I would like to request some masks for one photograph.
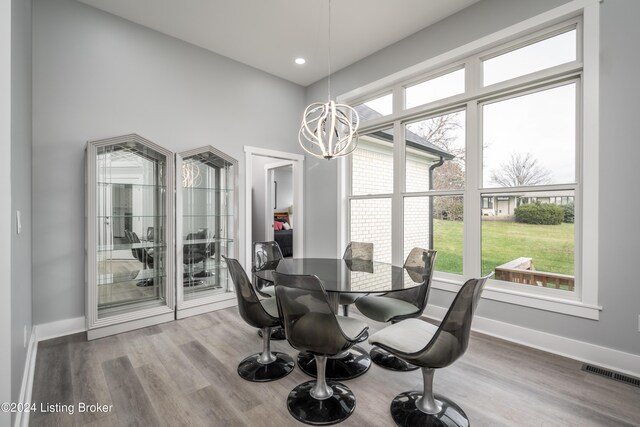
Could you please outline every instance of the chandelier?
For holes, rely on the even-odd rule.
[[[316,157],[329,160],[333,158],[347,155],[354,151],[357,145],[357,131],[359,124],[359,117],[355,109],[345,104],[336,104],[331,98],[331,0],[329,0],[329,25],[328,40],[329,44],[328,55],[328,101],[324,103],[312,103],[305,109],[298,137],[299,144],[306,152]]]

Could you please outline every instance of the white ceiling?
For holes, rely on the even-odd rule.
[[[172,36],[304,86],[324,78],[328,73],[328,26],[329,9],[327,0],[78,0],[87,4],[134,22]],[[331,71],[339,70],[440,20],[478,1],[473,0],[332,0],[331,5]],[[308,60],[304,66],[295,65],[294,59],[300,56]]]

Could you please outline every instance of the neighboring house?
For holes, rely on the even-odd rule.
[[[369,134],[361,135],[358,142],[358,147],[352,156],[353,177],[352,182],[352,195],[372,194],[380,194],[381,190],[388,193],[393,193],[393,129],[384,129]],[[387,197],[376,200],[360,201],[351,207],[352,211],[350,228],[351,240],[371,242],[375,245],[376,260],[387,262],[391,262],[391,206]],[[427,190],[431,188],[430,182],[431,168],[441,161],[452,160],[455,156],[445,151],[414,132],[407,130],[405,135],[406,141],[407,187]],[[416,197],[404,206],[404,241],[405,255],[413,246],[432,247],[433,225],[431,217],[433,198],[425,197]],[[355,107],[363,123],[383,115],[363,104]],[[370,170],[376,170],[376,174],[372,176]],[[374,202],[374,207],[367,206]]]
[[[517,207],[523,204],[534,203],[548,203],[560,205],[565,205],[574,203],[574,191],[554,191],[552,192],[533,192],[518,194],[508,193],[510,194],[494,194],[490,196],[482,196],[482,216],[497,217],[503,217],[507,218],[513,216]]]

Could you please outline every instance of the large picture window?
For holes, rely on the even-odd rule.
[[[503,43],[454,62],[435,64],[433,72],[394,83],[377,93],[385,93],[386,108],[381,108],[367,98],[352,103],[365,120],[358,148],[346,162],[347,237],[353,240],[374,242],[375,258],[399,264],[414,246],[438,250],[435,277],[452,280],[494,273],[492,287],[577,300],[580,290],[581,243],[583,150],[581,137],[583,86],[582,18],[575,18],[570,21]],[[374,120],[371,130],[367,128],[366,120]]]

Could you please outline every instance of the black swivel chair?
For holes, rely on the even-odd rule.
[[[183,245],[183,263],[187,268],[187,280],[183,281],[184,286],[193,286],[205,284],[203,281],[195,278],[196,274],[194,274],[194,265],[201,263],[203,263],[203,273],[199,274],[202,277],[206,276],[206,260],[210,258],[210,244],[204,243],[195,243],[191,244],[187,243]],[[189,233],[186,237],[185,241],[194,240],[203,240],[207,239],[207,234],[206,230],[202,230],[196,233]]]
[[[267,270],[275,270],[279,262],[284,258],[281,249],[277,242],[273,241],[266,241],[262,242],[253,242],[252,272]],[[256,289],[259,294],[267,298],[275,296],[275,289],[271,283],[258,277],[254,273],[253,278]],[[284,330],[280,327],[274,327],[271,332],[271,340],[285,340]],[[261,336],[261,330],[257,333]]]
[[[354,262],[373,261],[374,246],[373,243],[350,242],[345,250],[343,258],[346,262]],[[363,294],[357,293],[341,293],[339,296],[339,303],[343,308],[343,315],[348,317],[349,306],[355,303],[357,299],[363,296]]]
[[[390,408],[392,417],[398,426],[469,426],[469,421],[465,413],[457,404],[443,396],[433,393],[433,382],[434,370],[449,366],[464,354],[468,346],[471,325],[474,314],[486,281],[491,275],[478,279],[470,279],[462,287],[455,298],[439,327],[418,319],[408,319],[388,327],[372,335],[369,340],[370,343],[383,348],[409,362],[422,368],[423,380],[423,392],[411,391],[402,393],[394,398]]]
[[[317,369],[317,378],[299,385],[290,392],[287,401],[288,410],[292,416],[303,423],[315,425],[327,425],[337,423],[349,417],[355,408],[355,397],[349,388],[336,381],[326,381],[325,370],[327,356],[335,355],[348,349],[355,344],[368,328],[364,323],[347,317],[336,316],[327,299],[327,295],[320,280],[316,276],[288,275],[274,272],[277,301],[287,339],[292,346],[298,350],[311,353],[315,356]]]
[[[420,317],[426,308],[436,256],[436,251],[419,248],[413,248],[407,257],[403,267],[414,283],[421,283],[417,286],[398,291],[394,291],[380,296],[366,296],[358,299],[355,303],[359,311],[365,316],[377,321],[395,323],[410,318]],[[410,371],[418,368],[378,347],[373,347],[369,353],[373,362],[386,369],[401,371]]]
[[[226,262],[235,287],[240,315],[248,324],[263,331],[263,351],[245,358],[238,366],[238,373],[244,380],[259,382],[272,381],[286,376],[293,370],[295,365],[291,356],[280,352],[270,352],[270,334],[271,328],[281,325],[275,298],[271,298],[260,300],[256,294],[254,288],[241,265],[236,259],[227,258],[223,256]]]
[[[144,248],[132,248],[131,251],[134,257],[143,264],[143,270],[153,268],[154,264],[154,260],[153,253],[148,250]],[[129,243],[133,244],[137,244],[141,243],[140,239],[136,233],[129,230],[125,230],[125,236]],[[154,284],[153,278],[148,278],[139,281],[136,285],[139,287],[146,287],[153,286]]]

